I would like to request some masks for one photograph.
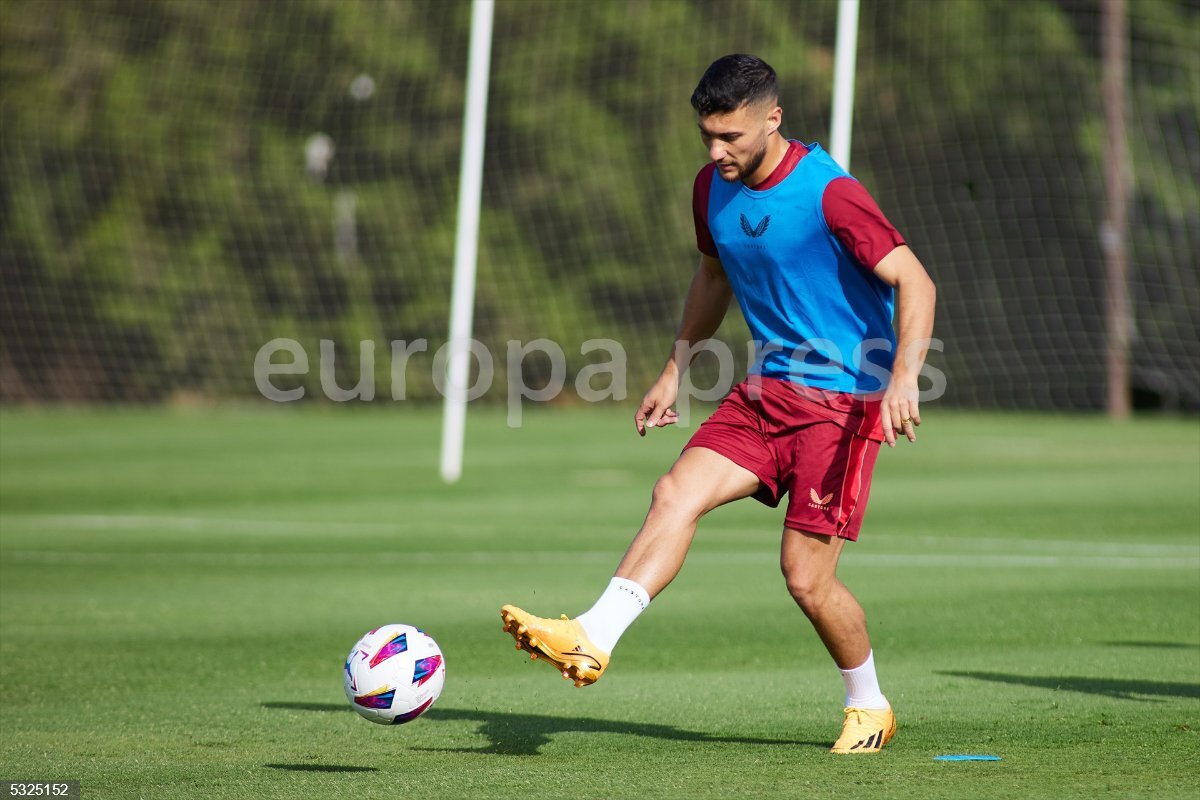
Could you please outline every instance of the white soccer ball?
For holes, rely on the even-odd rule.
[[[363,717],[378,724],[402,724],[414,720],[430,708],[442,692],[445,678],[445,660],[440,648],[432,638],[418,628],[403,624],[389,624],[370,631],[357,642],[347,657],[344,668],[344,689],[352,708]]]

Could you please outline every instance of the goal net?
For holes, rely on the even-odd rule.
[[[301,0],[285,3],[180,0],[6,1],[0,11],[0,270],[0,399],[8,401],[134,401],[258,397],[253,364],[264,343],[280,338],[297,341],[311,360],[308,373],[275,379],[321,399],[320,341],[332,341],[331,380],[345,388],[359,380],[360,341],[374,342],[378,398],[392,385],[389,342],[429,342],[408,360],[407,399],[435,399],[433,355],[447,334],[470,3],[438,0]],[[1104,202],[1098,0],[869,0],[861,12],[852,167],[933,274],[940,289],[934,364],[948,376],[944,402],[980,408],[1094,409],[1104,407],[1105,275],[1100,233]],[[704,68],[723,53],[752,51],[779,71],[786,135],[807,141],[828,139],[837,4],[831,0],[498,1],[493,42],[475,328],[503,378],[505,342],[550,338],[563,348],[571,377],[597,355],[580,352],[586,339],[615,339],[627,351],[629,394],[638,398],[668,353],[696,256],[690,211],[691,181],[705,159],[687,98]],[[1129,137],[1135,183],[1131,201],[1132,388],[1143,405],[1200,409],[1200,129],[1200,9],[1184,0],[1130,2]],[[720,332],[744,371],[747,333],[734,308]],[[529,386],[548,379],[548,360],[524,361]],[[700,364],[698,385],[715,376],[710,364]]]

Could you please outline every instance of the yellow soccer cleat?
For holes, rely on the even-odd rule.
[[[533,659],[540,658],[552,664],[566,678],[574,681],[576,687],[590,685],[600,678],[609,663],[609,656],[593,644],[578,621],[569,619],[565,615],[559,620],[540,618],[512,605],[504,605],[500,611],[504,624],[504,630],[513,636],[517,648],[528,651]]]
[[[897,725],[895,717],[891,709],[861,709],[848,707],[844,709],[845,720],[842,734],[832,747],[831,752],[837,754],[856,754],[877,753],[894,735]]]

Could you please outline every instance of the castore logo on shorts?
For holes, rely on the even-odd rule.
[[[827,509],[829,504],[833,497],[833,493],[829,493],[823,497],[819,496],[814,488],[810,488],[810,497],[811,501],[808,505],[811,507],[823,510]]]

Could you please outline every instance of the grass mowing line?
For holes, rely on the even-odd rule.
[[[912,537],[915,542],[940,546],[947,544],[985,548],[1012,549],[1022,547],[1042,552],[1057,551],[1066,554],[1072,554],[1082,551],[1110,555],[1129,555],[1200,556],[1200,541],[1189,544],[1177,544],[1142,542],[1109,542],[1033,539],[1022,539],[991,537],[924,536]]]
[[[362,555],[351,553],[306,553],[156,552],[10,550],[1,552],[3,562],[12,564],[141,565],[153,566],[178,563],[238,566],[294,565],[299,566],[362,566]],[[870,553],[848,557],[844,563],[850,566],[939,566],[991,568],[1018,568],[1033,567],[1054,568],[1141,569],[1200,569],[1200,558],[1116,556],[1064,556],[1046,555]],[[373,565],[440,564],[547,563],[616,560],[619,555],[614,551],[391,551],[372,551],[371,561]],[[750,565],[772,563],[778,558],[773,554],[758,552],[747,553],[699,552],[688,555],[689,562]]]
[[[30,513],[26,514],[0,514],[0,525],[11,524],[40,528],[79,529],[148,529],[157,531],[204,532],[216,527],[241,533],[272,535],[281,534],[349,532],[393,534],[400,532],[400,523],[265,519],[188,516],[128,515],[54,515]],[[1190,544],[1006,538],[997,537],[921,535],[905,539],[917,544],[975,550],[1024,550],[1028,552],[1013,555],[1049,556],[1064,555],[1074,558],[1079,552],[1122,557],[1200,557],[1200,541]],[[715,527],[710,532],[730,536],[763,534],[763,529]]]
[[[847,557],[843,564],[851,566],[890,566],[1014,567],[1073,568],[1083,567],[1106,569],[1180,569],[1195,570],[1200,568],[1200,558],[1120,556],[1005,555],[984,553],[964,554],[869,554]]]
[[[240,519],[215,517],[135,515],[54,515],[32,514],[2,514],[0,523],[18,523],[32,527],[51,527],[67,529],[112,529],[131,528],[161,531],[205,531],[214,527],[231,528],[264,534],[290,534],[304,532],[328,532],[339,530],[368,533],[395,533],[398,525],[391,523],[354,522],[331,521],[327,522],[308,520],[295,521],[263,519]]]
[[[927,545],[957,550],[991,550],[1010,551],[1024,549],[1033,555],[1047,555],[1054,554],[1073,555],[1080,552],[1125,556],[1191,556],[1200,557],[1200,540],[1187,544],[1148,542],[1124,542],[1023,538],[983,537],[970,534],[960,536],[914,535],[904,535],[904,541],[919,545]],[[733,536],[759,536],[763,534],[763,529],[721,527],[713,529],[709,532]],[[875,541],[886,539],[887,534],[880,531],[868,531],[873,538],[864,544],[855,543],[844,551],[847,557],[861,548],[869,549]]]

